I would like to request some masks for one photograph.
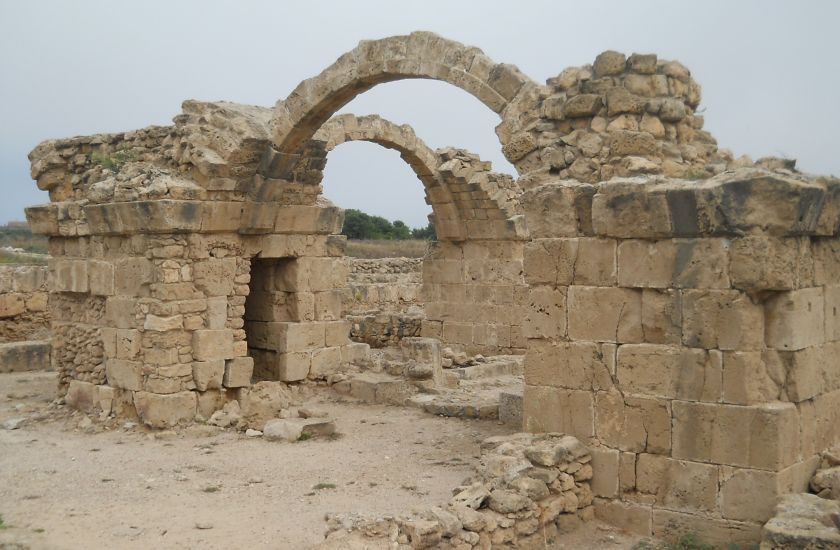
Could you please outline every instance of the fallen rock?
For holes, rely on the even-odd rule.
[[[306,407],[302,407],[298,409],[298,415],[302,418],[306,419],[313,418],[324,418],[328,416],[327,412],[320,410]]]
[[[224,428],[235,426],[237,426],[242,422],[241,410],[238,401],[228,401],[221,410],[218,410],[213,413],[208,421],[208,424]]]
[[[308,419],[300,418],[290,418],[286,419],[277,419],[271,420],[265,424],[263,431],[263,438],[269,441],[287,441],[291,442],[309,438],[322,437],[327,437],[336,433],[335,423],[332,419],[318,418],[319,419],[312,418]]]
[[[303,426],[298,422],[295,422],[291,419],[274,419],[266,423],[262,431],[264,439],[268,441],[284,441],[293,442],[301,438]]]
[[[263,432],[248,428],[245,432],[246,437],[250,437],[254,438],[257,437],[261,437],[263,436]]]
[[[762,531],[761,550],[824,550],[840,548],[840,502],[823,499],[811,494],[789,494],[782,497],[776,509],[776,515],[767,522]]]
[[[23,426],[27,419],[20,417],[18,418],[14,418],[8,419],[2,422],[2,428],[6,430],[16,430]]]
[[[456,494],[450,501],[454,506],[464,506],[476,510],[483,504],[485,500],[489,497],[490,493],[487,487],[481,483],[476,483]]]
[[[817,471],[811,480],[810,485],[814,493],[821,497],[836,500],[840,500],[840,466],[836,466],[830,468]]]
[[[567,435],[557,437],[548,436],[545,440],[538,441],[525,449],[525,456],[530,460],[538,465],[550,467],[559,464],[571,462],[588,454],[588,450],[578,439]]]
[[[275,381],[264,381],[253,384],[242,400],[242,414],[245,424],[254,429],[258,429],[271,419],[280,417],[282,411],[289,408],[293,399],[288,387],[284,383]]]
[[[513,513],[528,508],[531,502],[528,498],[516,492],[508,490],[498,489],[490,493],[488,504],[490,509],[496,512],[503,514]]]

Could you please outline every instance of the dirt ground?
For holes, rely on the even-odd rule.
[[[122,422],[111,428],[50,403],[55,397],[55,375],[51,373],[0,374],[0,423],[12,418],[28,418],[18,430],[0,429],[0,548],[88,549],[93,548],[253,548],[302,549],[323,540],[326,513],[396,514],[416,506],[444,503],[453,488],[472,472],[481,439],[511,431],[497,422],[435,417],[414,409],[346,403],[325,396],[312,398],[310,403],[334,417],[342,437],[332,440],[311,440],[294,443],[275,443],[204,425],[172,431],[154,433]],[[637,540],[596,522],[558,542],[556,548],[629,549]]]

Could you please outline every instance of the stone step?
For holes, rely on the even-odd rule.
[[[385,404],[404,405],[409,397],[417,393],[417,388],[411,383],[404,379],[395,377],[382,373],[362,373],[354,375],[350,378],[333,386],[336,392],[348,395],[369,404]]]
[[[420,394],[409,398],[406,402],[407,405],[419,408],[428,413],[448,417],[483,419],[497,419],[499,414],[499,403],[497,399],[482,397],[472,399],[461,396],[439,395]]]
[[[24,341],[20,342],[0,343],[0,373],[21,372],[25,371],[48,370],[51,368],[50,358],[51,350],[51,343],[48,341]]]
[[[472,380],[482,378],[488,378],[500,376],[522,374],[523,370],[523,361],[522,356],[500,356],[490,358],[485,362],[477,363],[473,365],[447,369],[447,372],[453,373],[462,380]]]

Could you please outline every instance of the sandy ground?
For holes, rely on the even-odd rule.
[[[380,515],[400,513],[415,506],[444,503],[454,487],[469,475],[478,455],[478,444],[483,438],[511,431],[495,422],[436,417],[413,409],[345,403],[326,398],[315,398],[309,403],[332,414],[343,436],[333,440],[312,440],[295,443],[273,443],[203,425],[161,434],[119,424],[110,429],[79,414],[49,405],[54,396],[55,376],[50,373],[0,374],[0,421],[27,416],[30,420],[17,430],[0,430],[0,511],[5,527],[0,527],[0,548],[77,548],[257,548],[302,549],[323,540],[326,512],[354,512]],[[602,525],[593,524],[559,541],[557,548],[628,549],[637,541]]]

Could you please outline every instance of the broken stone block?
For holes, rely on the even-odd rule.
[[[175,426],[183,422],[193,422],[197,411],[197,399],[196,392],[186,391],[169,394],[157,394],[141,391],[136,391],[133,397],[136,410],[139,417],[148,426],[154,428],[167,428]]]
[[[767,522],[762,530],[761,548],[771,550],[802,550],[840,548],[840,502],[822,499],[814,495],[806,494],[789,494],[782,497],[777,507],[775,516]]]
[[[336,432],[336,427],[333,420],[325,418],[312,418],[308,419],[298,418],[289,418],[287,419],[276,419],[268,421],[262,430],[264,439],[271,441],[287,441],[291,442],[300,440],[302,438],[327,437],[334,435]]]
[[[254,361],[252,357],[238,357],[225,361],[223,383],[224,387],[229,388],[245,387],[250,385],[254,367]]]
[[[216,389],[221,388],[223,379],[225,372],[225,361],[221,359],[211,361],[197,362],[192,363],[192,368],[193,380],[198,390],[203,392],[209,389]]]

